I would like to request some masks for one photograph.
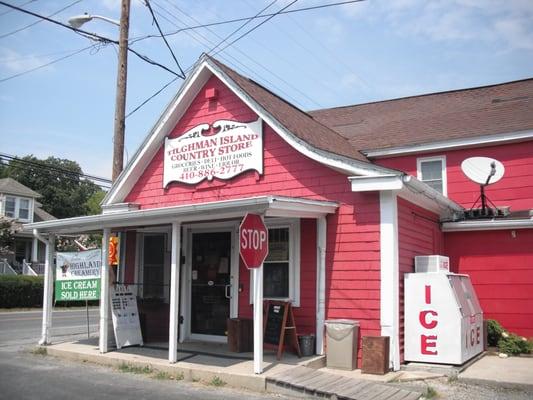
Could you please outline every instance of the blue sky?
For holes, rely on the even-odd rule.
[[[533,0],[388,0],[369,0],[364,2],[317,10],[277,16],[216,56],[231,67],[256,80],[305,110],[360,103],[454,89],[479,86],[533,77]],[[111,176],[111,164],[117,54],[116,49],[110,45],[85,51],[44,68],[0,83],[0,152],[17,155],[33,154],[39,157],[55,156],[78,161],[86,173],[107,177]],[[14,11],[0,16],[0,80],[50,62],[92,44],[90,40],[44,21],[7,37],[2,36],[37,20],[33,17]],[[181,27],[254,15],[273,0],[151,0],[152,6],[165,33]],[[180,62],[185,68],[243,23],[235,23],[169,36],[169,42]],[[127,110],[131,110],[172,79],[173,75],[137,59],[129,53]],[[126,158],[132,155],[180,85],[180,79],[126,120]],[[66,22],[69,17],[87,12],[119,19],[120,0],[82,0],[52,18]],[[132,0],[130,39],[156,33],[147,8],[140,0]],[[176,66],[160,37],[134,43],[135,49],[174,70]],[[43,15],[50,15],[77,0],[35,0],[22,7]],[[112,38],[118,38],[118,29],[110,24],[95,20],[83,26],[87,30]],[[299,0],[288,9],[330,3],[336,0]],[[274,12],[288,4],[289,0],[279,0],[267,10]],[[235,38],[259,22],[252,22],[231,39]],[[8,0],[10,4],[21,5],[29,0]],[[0,15],[9,10],[0,5]]]

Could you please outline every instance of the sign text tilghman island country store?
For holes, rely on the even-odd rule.
[[[218,120],[210,124],[201,124],[191,129],[174,139],[165,139],[164,168],[163,186],[166,187],[170,182],[175,181],[191,184],[196,184],[205,179],[211,180],[215,177],[221,179],[229,179],[248,170],[254,170],[261,174],[263,173],[263,154],[262,119],[256,121],[245,123],[227,120]],[[210,129],[215,130],[214,134],[210,133]]]
[[[102,254],[100,249],[79,252],[61,253],[57,253],[55,291],[55,301],[78,300],[98,300],[100,297],[100,275],[102,259]]]

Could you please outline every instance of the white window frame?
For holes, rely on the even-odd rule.
[[[273,220],[265,219],[265,224],[268,229],[285,228],[289,229],[289,298],[278,298],[264,297],[265,300],[290,301],[294,307],[300,307],[300,288],[301,284],[300,277],[300,254],[301,250],[300,243],[300,219],[277,219]],[[253,274],[250,273],[250,297],[249,302],[253,305],[253,292],[252,288],[254,287]]]
[[[33,199],[24,197],[20,197],[7,194],[4,196],[3,207],[3,215],[7,217],[7,215],[6,216],[7,199],[10,198],[14,199],[15,202],[14,217],[8,217],[9,218],[17,219],[22,222],[33,222]],[[21,200],[28,200],[28,218],[20,218],[20,206]]]
[[[428,162],[441,161],[442,190],[442,194],[447,197],[447,177],[446,160],[446,156],[432,156],[434,157],[429,157],[417,158],[417,177],[420,181],[424,182],[422,179],[422,165],[424,162]]]

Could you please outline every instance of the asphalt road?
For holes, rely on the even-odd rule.
[[[93,399],[97,400],[132,399],[140,400],[144,399],[215,400],[257,400],[278,399],[291,400],[287,397],[275,395],[266,395],[197,383],[162,379],[156,379],[153,374],[141,374],[125,373],[109,368],[86,363],[76,363],[48,356],[33,354],[32,350],[39,339],[41,328],[41,312],[8,312],[0,314],[0,399],[57,400]],[[80,311],[54,311],[53,318],[52,341],[56,342],[83,338],[87,336],[86,315],[84,309]],[[91,309],[89,317],[91,333],[97,333],[98,309]]]

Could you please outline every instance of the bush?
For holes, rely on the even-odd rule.
[[[533,343],[525,338],[519,336],[511,333],[511,334],[504,333],[501,338],[498,342],[499,351],[506,354],[513,355],[524,354],[528,354],[532,352],[533,348]]]
[[[25,307],[41,307],[43,298],[43,276],[11,275],[0,275],[0,308]]]
[[[494,346],[498,346],[499,341],[502,337],[502,333],[504,332],[504,328],[495,320],[490,319],[488,320],[487,321],[487,327],[488,345],[494,347]]]

